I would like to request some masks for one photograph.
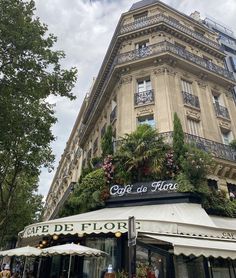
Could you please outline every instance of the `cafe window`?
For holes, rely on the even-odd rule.
[[[235,269],[233,265],[229,260],[220,258],[209,258],[210,263],[210,267],[211,277],[214,278],[230,278],[235,277]]]
[[[117,270],[120,266],[119,257],[119,249],[118,244],[116,238],[111,238],[105,237],[103,238],[91,237],[86,239],[86,246],[104,251],[109,255],[104,257],[99,258],[95,257],[89,258],[84,258],[83,277],[95,278],[102,277],[103,277],[102,274],[109,264],[112,264],[113,268],[113,269]]]
[[[175,257],[175,262],[176,278],[206,278],[205,274],[204,263],[204,259],[201,255],[201,257],[188,256],[190,257],[184,256],[177,256],[179,257]]]
[[[148,115],[140,117],[137,118],[138,122],[138,125],[145,124],[147,124],[154,128],[155,128],[155,123],[153,114],[149,115]]]
[[[138,245],[136,247],[136,269],[137,277],[148,277],[155,277],[166,278],[167,276],[167,266],[166,257],[162,255],[153,249],[154,250],[152,250],[147,247],[146,247]]]

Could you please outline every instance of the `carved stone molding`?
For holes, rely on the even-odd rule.
[[[119,84],[121,85],[124,84],[128,84],[132,82],[132,76],[130,75],[123,75],[125,76],[121,76]]]
[[[144,107],[146,108],[139,109],[137,112],[137,116],[141,116],[146,115],[153,114],[153,109],[148,107]]]
[[[155,68],[153,71],[153,73],[156,75],[166,74],[171,75],[173,76],[177,74],[177,73],[174,69],[167,66],[163,66],[165,67]]]
[[[219,92],[217,91],[221,91],[220,90],[219,86],[215,85],[211,88],[213,88],[213,90]]]
[[[199,87],[203,89],[206,89],[207,85],[206,83],[201,80],[196,80]]]
[[[149,14],[155,14],[160,11],[160,9],[156,7],[152,9],[151,8],[149,12],[151,13]]]
[[[185,72],[182,74],[184,78],[190,79],[191,77],[189,73]]]
[[[233,98],[232,89],[232,88],[229,90],[225,91],[225,95],[229,98]]]
[[[150,75],[150,71],[144,70],[143,69],[141,70],[137,73],[137,77],[140,77],[138,76],[143,77],[146,75]]]
[[[186,113],[187,118],[194,120],[198,122],[201,120],[200,113],[200,112],[193,110],[188,109],[187,108]]]
[[[220,120],[219,123],[220,128],[224,131],[230,131],[231,130],[231,126],[230,122],[222,120]]]
[[[201,73],[200,72],[199,77],[200,79],[204,81],[207,80],[208,77],[207,74]]]
[[[161,75],[165,74],[165,68],[163,67],[159,68],[157,68],[153,70],[153,73],[156,75]]]

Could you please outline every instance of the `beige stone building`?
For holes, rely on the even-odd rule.
[[[101,154],[100,143],[107,126],[112,125],[113,130],[114,142],[126,133],[134,131],[139,124],[148,123],[166,135],[166,140],[171,141],[173,128],[173,116],[175,111],[180,117],[187,141],[194,141],[198,147],[212,153],[217,163],[213,175],[209,176],[209,183],[230,193],[236,191],[236,152],[231,149],[229,145],[230,141],[236,138],[236,109],[231,92],[236,83],[232,73],[227,70],[224,65],[225,54],[223,53],[217,40],[217,35],[205,25],[201,24],[196,15],[188,16],[158,1],[146,1],[135,3],[129,11],[122,14],[115,31],[97,77],[81,108],[59,164],[47,197],[44,218],[46,220],[55,218],[59,209],[78,180],[83,166],[88,160]]]

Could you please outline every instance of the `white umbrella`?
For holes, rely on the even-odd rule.
[[[70,277],[71,264],[72,258],[73,255],[84,256],[88,257],[92,257],[96,256],[96,257],[109,255],[108,254],[100,250],[91,248],[85,246],[79,245],[72,243],[68,244],[66,244],[49,247],[42,250],[42,254],[43,256],[62,255],[70,255],[69,264],[68,274],[68,278]]]
[[[8,257],[15,256],[23,256],[27,257],[36,256],[40,256],[42,252],[43,251],[39,249],[34,247],[29,246],[25,246],[25,247],[16,248],[3,251],[0,251],[0,256],[10,256]]]
[[[25,247],[16,248],[3,251],[0,251],[0,256],[10,256],[8,257],[15,256],[22,256],[29,257],[36,256],[40,256],[42,252],[43,251],[39,249],[34,247],[29,246],[25,246]],[[25,260],[23,273],[23,277],[25,277],[26,265],[26,258]]]

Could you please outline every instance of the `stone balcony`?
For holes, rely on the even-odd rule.
[[[134,98],[134,105],[137,106],[148,104],[150,104],[154,102],[154,91],[152,90],[146,90],[148,91],[144,91],[135,93]]]
[[[223,106],[219,105],[221,104],[215,103],[214,102],[214,106],[215,112],[217,117],[222,117],[228,119],[230,119],[229,113],[227,108]]]
[[[196,96],[187,92],[182,91],[183,100],[184,104],[195,108],[200,109],[200,107],[199,98]]]
[[[151,45],[141,49],[137,49],[118,55],[116,59],[116,64],[122,64],[134,61],[153,56],[160,55],[166,53],[170,53],[175,55],[178,57],[183,59],[211,72],[221,76],[232,81],[235,81],[235,79],[232,72],[230,72],[226,69],[206,60],[201,57],[194,54],[176,45],[166,41],[164,41],[159,43]]]
[[[123,35],[143,28],[162,23],[164,23],[168,26],[182,33],[195,39],[196,40],[208,45],[216,49],[221,50],[221,46],[216,42],[208,38],[178,22],[175,18],[161,14],[158,14],[153,16],[147,17],[143,17],[138,20],[135,20],[134,22],[121,26],[119,34]]]

